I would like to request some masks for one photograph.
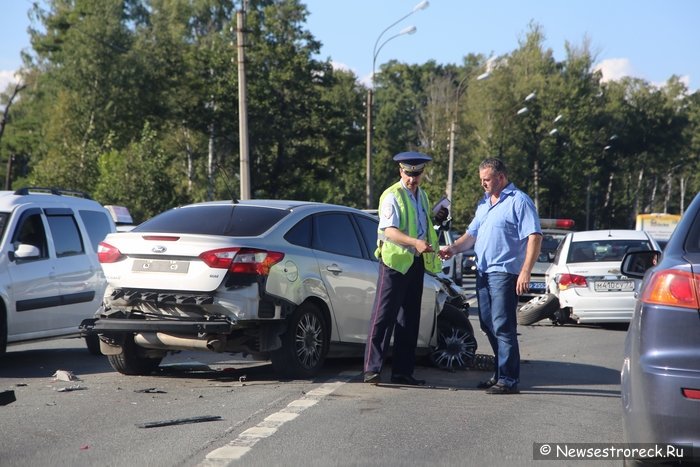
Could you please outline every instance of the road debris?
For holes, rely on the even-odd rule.
[[[155,388],[144,388],[146,389],[142,389],[134,390],[135,393],[139,393],[158,394],[164,394],[168,393],[166,391]]]
[[[81,390],[85,390],[88,388],[83,386],[77,385],[72,385],[74,386],[69,386],[57,389],[55,390],[58,392],[68,392]]]
[[[142,428],[147,428],[160,427],[174,425],[179,425],[193,423],[197,423],[211,421],[217,421],[223,418],[220,416],[198,416],[196,417],[184,418],[167,420],[151,422],[136,424],[137,427]]]
[[[15,394],[13,390],[8,390],[4,391],[0,391],[0,406],[9,404],[16,401],[16,399]]]
[[[73,372],[66,370],[58,370],[54,373],[53,378],[54,376],[54,381],[64,381],[68,382],[73,381],[80,381],[80,378],[79,378],[73,374]]]

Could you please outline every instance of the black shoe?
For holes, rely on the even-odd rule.
[[[484,391],[488,394],[517,394],[520,392],[516,386],[509,387],[498,383]]]
[[[377,384],[380,380],[380,374],[381,373],[368,371],[364,373],[363,378],[364,383],[366,383]]]
[[[497,384],[497,380],[493,378],[488,379],[490,380],[479,382],[476,387],[479,389],[487,389]]]
[[[393,374],[391,378],[391,382],[395,384],[409,385],[416,386],[422,386],[426,384],[426,381],[417,379],[410,375],[397,374]]]

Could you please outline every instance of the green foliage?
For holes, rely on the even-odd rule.
[[[412,65],[391,61],[381,65],[374,79],[372,182],[375,204],[382,190],[399,178],[392,156],[401,151],[419,150],[433,157],[423,184],[434,202],[447,190],[450,148],[454,151],[452,197],[455,227],[464,228],[482,194],[477,166],[485,157],[500,156],[509,164],[511,180],[535,199],[542,217],[573,217],[579,228],[632,227],[636,213],[655,211],[681,212],[700,187],[700,93],[691,94],[679,78],[672,76],[662,88],[635,78],[603,83],[587,37],[580,45],[566,44],[566,59],[558,62],[545,44],[544,29],[532,22],[514,51],[495,58],[468,53],[460,65],[430,62]],[[9,178],[17,188],[25,183],[86,190],[102,202],[127,205],[140,221],[179,203],[240,196],[239,88],[237,18],[238,0],[46,0],[33,6],[32,53],[26,56],[21,78],[26,86],[11,108],[0,145],[0,159],[14,158]],[[252,197],[307,199],[364,207],[366,96],[368,91],[352,73],[333,69],[329,61],[317,59],[321,45],[305,27],[308,11],[300,0],[250,0],[245,18],[245,71]],[[488,68],[489,79],[476,80]],[[0,95],[0,104],[7,102],[8,92]]]
[[[171,160],[160,147],[157,134],[146,125],[139,140],[130,144],[122,150],[111,150],[102,154],[99,159],[99,180],[94,192],[94,197],[104,204],[127,205],[135,222],[139,223],[161,212],[179,204],[175,189],[175,184],[168,172]]]

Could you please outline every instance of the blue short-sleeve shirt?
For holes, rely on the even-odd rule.
[[[477,269],[482,272],[505,272],[513,274],[519,274],[525,260],[528,236],[534,233],[542,233],[538,214],[534,204],[529,196],[515,187],[511,181],[502,191],[497,204],[491,205],[490,194],[486,193],[484,197],[478,204],[474,218],[467,228],[467,232],[476,239],[474,249],[477,260]]]

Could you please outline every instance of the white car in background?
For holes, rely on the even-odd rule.
[[[561,243],[550,266],[545,275],[548,292],[557,297],[562,312],[571,320],[578,323],[627,323],[631,320],[635,306],[635,294],[639,289],[641,280],[625,276],[621,272],[621,261],[625,254],[632,251],[659,250],[658,244],[647,232],[634,230],[599,230],[568,233]]]

